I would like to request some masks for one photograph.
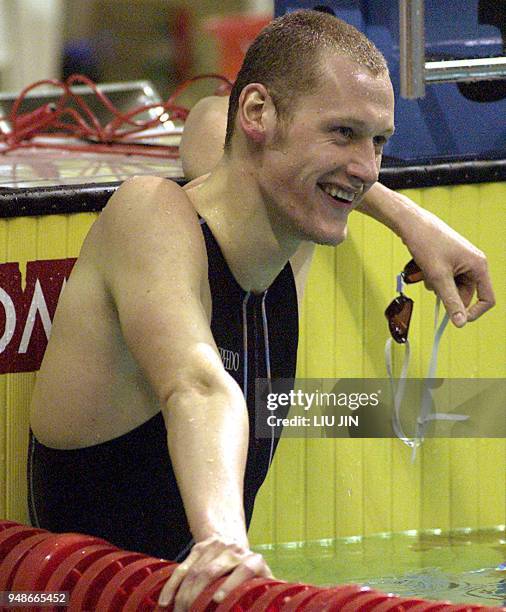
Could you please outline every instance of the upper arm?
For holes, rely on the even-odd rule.
[[[165,180],[152,177],[138,177],[125,182],[111,199],[100,217],[101,231],[101,263],[105,281],[117,312],[122,335],[129,349],[161,400],[166,400],[179,379],[192,375],[201,347],[208,356],[210,348],[217,354],[203,300],[208,287],[206,249],[196,212],[187,197],[178,186]]]

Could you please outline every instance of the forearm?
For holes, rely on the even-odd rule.
[[[477,249],[434,214],[423,208],[407,197],[392,190],[376,182],[358,206],[357,210],[375,219],[390,229],[399,236],[416,258],[418,247],[433,252],[434,256],[439,254],[449,246],[460,245],[470,252],[477,253]],[[423,245],[418,244],[422,239]]]
[[[393,231],[404,240],[404,236],[409,236],[410,230],[416,227],[418,221],[422,216],[426,222],[431,217],[435,218],[432,214],[420,207],[408,198],[392,190],[377,182],[371,188],[366,194],[357,208],[357,210],[375,219]]]
[[[210,385],[184,385],[171,395],[167,403],[166,417],[168,436],[168,447],[191,530],[195,540],[200,541],[217,534],[246,546],[247,540],[243,504],[243,483],[248,443],[248,426],[247,409],[240,389],[228,375],[224,373]]]

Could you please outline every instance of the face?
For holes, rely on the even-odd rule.
[[[317,92],[299,99],[288,124],[281,129],[279,121],[272,131],[272,136],[264,148],[259,175],[259,183],[274,226],[279,233],[322,244],[337,245],[345,239],[348,214],[359,204],[365,194],[378,178],[383,146],[393,132],[394,114],[394,98],[390,78],[386,75],[375,77],[365,68],[344,57],[332,55],[325,60],[325,75]]]

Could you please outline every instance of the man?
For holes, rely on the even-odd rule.
[[[31,511],[34,522],[57,531],[72,530],[98,534],[123,547],[179,559],[187,557],[161,592],[160,604],[175,600],[175,610],[187,609],[209,582],[230,572],[215,596],[216,602],[247,578],[272,575],[262,557],[249,551],[247,531],[255,496],[273,459],[275,440],[257,440],[251,433],[255,417],[254,378],[294,376],[297,339],[297,306],[313,242],[337,245],[345,238],[347,217],[358,205],[400,234],[458,325],[476,318],[494,304],[484,256],[434,217],[379,186],[373,199],[365,196],[377,180],[383,145],[393,131],[393,92],[383,57],[361,33],[331,16],[302,10],[274,21],[252,44],[231,95],[224,155],[208,177],[190,183],[184,191],[170,181],[142,176],[123,183],[90,231],[58,307],[51,336],[33,397],[29,470]],[[476,286],[479,300],[466,311]],[[458,275],[462,283],[458,291],[452,278]],[[238,364],[225,356],[238,353]]]

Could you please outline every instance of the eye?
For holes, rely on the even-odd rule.
[[[353,129],[349,127],[339,126],[333,126],[330,131],[338,136],[341,141],[348,141],[352,139],[354,135]]]

